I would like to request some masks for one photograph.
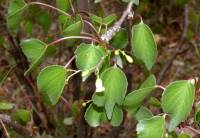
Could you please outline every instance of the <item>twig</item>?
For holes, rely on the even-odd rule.
[[[4,130],[7,137],[8,138],[10,138],[10,136],[2,120],[0,118],[0,122]]]
[[[6,125],[11,128],[12,128],[22,136],[24,136],[26,138],[32,138],[33,136],[29,130],[20,125],[15,122],[12,122],[11,117],[7,115],[3,114],[0,114],[0,120]]]
[[[72,3],[72,0],[69,0],[70,6],[74,15],[75,11],[74,7]]]
[[[190,130],[198,135],[200,135],[200,130],[195,129],[190,126],[188,126],[184,127]]]
[[[127,8],[123,13],[120,19],[119,18],[119,22],[118,20],[114,25],[115,26],[111,26],[113,27],[109,28],[107,32],[101,36],[101,39],[106,42],[108,42],[112,39],[113,35],[114,37],[115,35],[120,29],[122,24],[126,18],[131,12],[133,4],[133,3],[134,2],[130,1],[127,7]]]
[[[57,40],[53,42],[48,44],[48,46],[52,46],[65,40],[72,39],[84,39],[94,41],[99,43],[100,42],[96,39],[91,37],[81,36],[71,36],[67,37],[64,37]]]
[[[68,76],[67,81],[68,83],[69,79],[70,79],[77,74],[81,72],[81,70],[78,70],[72,74],[69,76]]]
[[[65,66],[65,68],[67,68],[75,58],[75,56],[73,56],[67,63]]]
[[[61,96],[61,100],[65,102],[68,109],[71,110],[71,104],[67,101],[68,100],[64,98],[66,97]]]
[[[188,15],[188,6],[189,5],[185,4],[184,9],[184,29],[182,34],[181,39],[173,55],[172,56],[167,62],[161,70],[158,76],[158,84],[159,84],[161,83],[163,79],[165,74],[170,66],[172,65],[173,61],[177,56],[181,50],[181,46],[183,45],[185,38],[187,34],[189,22]]]
[[[67,17],[71,17],[72,16],[62,10],[59,9],[55,7],[44,3],[38,2],[31,2],[27,4],[27,6],[34,5],[40,5],[50,8],[59,12],[64,15],[69,16]]]
[[[165,89],[166,88],[160,85],[156,85],[156,88],[158,88],[162,90],[163,92]]]
[[[92,28],[95,32],[98,37],[99,37],[98,34],[99,34],[95,27],[88,21],[83,19],[83,23],[84,22]]]

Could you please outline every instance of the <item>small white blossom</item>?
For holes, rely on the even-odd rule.
[[[105,91],[105,88],[103,86],[102,81],[99,77],[96,81],[95,86],[96,84],[96,92],[101,92]]]

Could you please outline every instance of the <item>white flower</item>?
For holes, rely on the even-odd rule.
[[[95,86],[96,84],[96,92],[101,92],[105,91],[105,88],[103,86],[102,81],[99,77],[96,81]]]

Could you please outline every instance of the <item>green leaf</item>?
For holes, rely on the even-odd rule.
[[[192,108],[193,102],[194,100],[195,90],[194,86],[191,82],[184,80],[180,81],[176,81],[167,86],[162,96],[162,106],[163,110],[171,116],[171,120],[169,126],[169,132],[172,132],[180,122],[185,120],[189,114]]]
[[[70,9],[70,5],[69,0],[56,0],[56,2],[57,8],[58,8],[66,12]]]
[[[150,98],[148,104],[149,102],[149,105],[156,107],[161,107],[161,103],[157,98],[153,97]]]
[[[84,116],[87,123],[92,127],[96,127],[100,125],[102,116],[103,109],[101,108],[96,107],[94,104],[90,104],[85,113],[85,116]]]
[[[130,93],[126,96],[123,104],[126,109],[128,110],[129,114],[134,115],[138,109],[142,104],[144,100],[155,88],[156,83],[156,79],[155,79],[154,75],[150,75],[141,85],[139,89],[134,91]]]
[[[2,36],[0,36],[0,49],[2,47],[5,41],[5,38]]]
[[[147,108],[143,106],[141,106],[139,110],[136,112],[135,116],[136,120],[139,120],[137,121],[141,120],[148,119],[152,117],[153,117],[153,116],[150,110]]]
[[[63,34],[65,37],[74,36],[80,36],[81,30],[82,32],[83,24],[82,20],[80,21],[79,21],[75,23],[74,23],[67,27],[63,30]],[[72,39],[68,40],[68,42],[69,44],[67,45],[71,46],[76,40],[77,39]]]
[[[137,125],[137,132],[138,138],[164,138],[164,129],[165,121],[164,117],[158,116],[156,116],[149,119],[141,120],[140,120],[138,124]]]
[[[114,14],[112,14],[104,18],[97,16],[93,14],[91,14],[90,17],[93,22],[107,26],[108,26],[114,22],[116,20],[117,16]]]
[[[103,107],[105,104],[105,97],[104,92],[98,93],[95,92],[92,97],[92,100],[95,105],[99,107]]]
[[[68,37],[69,36],[79,36],[82,30],[83,26],[83,25],[82,21],[78,21],[78,22],[72,24],[64,29],[63,32],[64,36]]]
[[[1,102],[0,103],[0,110],[9,110],[13,108],[14,106],[15,105],[11,103]]]
[[[106,98],[105,104],[105,108],[108,119],[110,120],[112,117],[113,110],[116,103],[119,105],[121,105],[123,102],[126,92],[128,83],[125,75],[123,71],[116,67],[112,67],[110,68],[109,68],[102,73],[100,77],[102,79],[103,83],[103,85],[105,89],[104,93]]]
[[[154,40],[153,34],[148,26],[142,22],[138,24],[133,26],[132,31],[132,50],[134,55],[139,61],[143,62],[148,70],[151,70],[156,60],[157,56],[157,48],[156,44]]]
[[[178,136],[176,132],[174,131],[170,133],[171,138],[178,138]]]
[[[76,57],[76,65],[80,70],[85,71],[91,70],[95,68],[100,62],[103,58],[104,55],[103,54],[100,49],[96,46],[92,44],[83,44],[83,43],[76,49],[75,53]]]
[[[36,68],[35,67],[39,65],[41,61],[44,56],[48,46],[46,45],[48,44],[46,44],[41,41],[37,39],[26,39],[28,40],[23,40],[21,43],[21,47],[23,52],[28,59],[31,64],[27,71],[25,72],[25,76],[26,75],[32,71],[32,70]]]
[[[44,102],[49,105],[55,105],[58,101],[61,95],[64,88],[67,75],[66,67],[57,65],[53,65],[45,68],[40,72],[37,78],[37,84],[38,88],[41,93],[43,97]]]
[[[151,74],[152,75],[148,76],[148,78],[141,84],[140,88],[142,88],[151,87],[156,85],[156,80],[155,76]]]
[[[112,126],[116,126],[114,127],[120,126],[121,122],[122,124],[123,118],[123,112],[121,108],[116,105],[115,104],[115,108],[114,106],[112,117],[110,122]]]
[[[24,0],[11,0],[8,8],[7,23],[9,29],[13,30],[17,30],[19,26],[21,17],[22,17],[24,10],[26,6],[26,2],[25,4]]]
[[[52,23],[52,19],[50,15],[47,11],[41,10],[40,11],[40,12],[37,16],[36,21],[38,25],[39,23],[39,25],[43,27],[41,28],[43,28],[45,32],[49,32],[48,31],[50,28]]]
[[[30,20],[26,20],[24,24],[24,29],[26,33],[30,33],[31,34],[33,29],[33,25],[31,21]]]
[[[126,96],[123,104],[126,109],[128,110],[129,114],[134,115],[138,109],[142,104],[145,99],[152,91],[153,89],[154,91],[155,87],[146,87],[148,88],[144,88],[136,90],[130,93]]]
[[[107,26],[109,26],[111,24],[116,20],[117,16],[114,14],[112,14],[104,18],[102,23]]]
[[[191,138],[189,135],[185,134],[180,134],[178,138]]]
[[[17,110],[14,116],[15,120],[24,125],[26,125],[31,119],[31,112],[28,110],[22,109],[18,109],[20,110]]]
[[[126,30],[122,28],[121,30],[120,28],[120,31],[116,33],[116,35],[111,39],[110,44],[111,46],[117,49],[122,49],[127,47],[128,43],[128,35]]]
[[[175,0],[175,4],[178,6],[184,6],[184,4],[185,4],[189,1],[187,0]]]
[[[196,108],[195,114],[194,117],[194,122],[197,124],[199,124],[200,120],[200,107],[199,104]]]
[[[91,20],[95,23],[102,24],[103,20],[103,18],[95,15],[93,14],[90,15]]]

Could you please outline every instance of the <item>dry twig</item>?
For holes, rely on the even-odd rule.
[[[133,6],[133,2],[132,1],[130,2],[129,3],[126,10],[124,11],[120,19],[119,18],[119,22],[118,20],[114,25],[115,26],[111,26],[113,27],[109,28],[107,32],[101,36],[101,39],[106,42],[108,42],[114,37],[112,36],[116,36],[115,35],[120,29],[122,24],[126,18],[131,12]]]
[[[188,15],[188,11],[189,13],[188,9],[188,5],[186,4],[185,3],[184,10],[184,26],[182,35],[179,43],[178,44],[178,45],[174,53],[170,59],[169,59],[161,70],[158,76],[158,84],[160,84],[161,83],[163,79],[165,74],[172,64],[174,59],[176,58],[179,53],[183,53],[179,51],[182,51],[182,48],[181,47],[183,44],[187,34],[189,22]]]

